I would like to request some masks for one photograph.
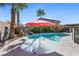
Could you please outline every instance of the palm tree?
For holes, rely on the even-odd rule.
[[[26,6],[27,8],[27,4],[23,3],[16,3],[12,4],[11,14],[11,18],[10,31],[10,38],[14,38],[15,30],[15,20],[17,15],[17,21],[19,27],[19,22],[20,16],[19,18],[20,10],[23,10]]]
[[[27,4],[23,3],[12,3],[8,4],[9,3],[4,4],[6,3],[0,3],[0,7],[4,7],[6,4],[8,5],[11,5],[11,16],[10,29],[10,34],[9,38],[14,38],[15,30],[15,24],[16,16],[17,16],[17,17],[18,27],[19,25],[19,14],[20,10],[23,10],[26,6],[27,8]],[[17,15],[16,15],[16,14],[17,14]]]
[[[17,8],[16,7],[17,15],[17,24],[19,28],[19,26],[20,22],[19,24],[20,20],[20,11],[24,10],[23,9],[28,7],[29,6],[25,3],[18,3],[16,4]]]
[[[6,5],[4,3],[0,3],[0,7],[4,7]]]
[[[39,9],[37,12],[37,16],[41,18],[41,17],[45,15],[45,13],[43,9]]]
[[[16,14],[16,9],[15,4],[10,4],[12,5],[11,10],[11,16],[10,29],[10,34],[9,38],[12,39],[10,38],[14,38],[15,30],[15,26]]]

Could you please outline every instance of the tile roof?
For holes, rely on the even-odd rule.
[[[37,20],[46,20],[51,22],[55,21],[60,22],[59,20],[56,20],[44,18],[40,18]]]

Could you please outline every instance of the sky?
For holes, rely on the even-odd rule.
[[[45,13],[46,13],[45,16],[42,17],[45,18],[57,20],[60,20],[61,22],[61,24],[66,24],[75,23],[79,23],[79,4],[77,3],[29,3],[28,6],[28,8],[23,9],[25,10],[20,11],[20,21],[23,25],[24,24],[28,22],[30,22],[39,18],[40,17],[35,16],[38,15],[36,13],[38,9],[44,9]],[[4,6],[6,7],[1,7],[0,10],[0,21],[5,21],[5,22],[9,20],[10,20],[11,16],[11,12],[10,9],[11,11],[11,6]]]

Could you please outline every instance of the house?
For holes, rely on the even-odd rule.
[[[45,18],[40,18],[36,20],[45,20],[56,24],[60,24],[60,21],[58,20],[49,19]]]
[[[79,28],[79,23],[75,23],[77,24],[66,24],[61,26],[65,29],[66,29],[67,32],[72,32],[72,28]]]

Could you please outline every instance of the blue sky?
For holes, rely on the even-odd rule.
[[[28,6],[28,8],[26,8],[22,11],[21,11],[20,15],[20,19],[21,23],[24,23],[22,24],[38,19],[36,18],[40,18],[36,16],[36,13],[39,8],[44,9],[46,13],[45,17],[44,15],[43,18],[47,18],[51,19],[60,20],[61,22],[61,24],[65,24],[74,23],[79,23],[79,4],[75,3],[69,3],[71,4],[65,3],[66,4],[62,3],[64,4],[60,3],[42,3],[44,4],[40,3],[35,4],[37,3],[29,3]],[[10,20],[10,12],[11,6],[5,6],[4,8],[0,8],[0,21],[6,21]]]

